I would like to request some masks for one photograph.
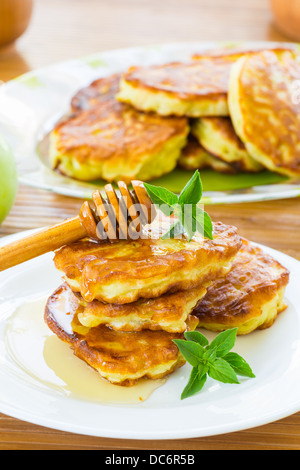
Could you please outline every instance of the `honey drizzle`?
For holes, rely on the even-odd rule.
[[[151,380],[142,380],[137,384],[131,387],[125,387],[112,384],[100,377],[100,375],[72,353],[70,347],[57,338],[46,326],[43,319],[44,310],[47,299],[43,298],[26,303],[15,311],[8,321],[6,331],[6,346],[10,357],[31,382],[38,383],[43,388],[67,397],[104,404],[137,404],[147,400],[154,391],[165,383],[167,379]],[[70,315],[70,325],[73,317]]]

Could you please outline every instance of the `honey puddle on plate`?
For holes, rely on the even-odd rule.
[[[159,387],[165,383],[167,379],[155,380],[143,380],[137,385],[130,387],[124,387],[111,384],[100,377],[98,373],[81,360],[75,356],[69,346],[57,338],[48,328],[43,319],[45,306],[47,299],[43,298],[25,304],[16,310],[7,322],[6,333],[6,347],[11,359],[18,365],[27,379],[34,383],[38,382],[44,389],[51,390],[70,397],[107,404],[136,404],[145,401]]]

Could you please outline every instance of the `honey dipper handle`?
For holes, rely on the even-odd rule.
[[[43,229],[29,236],[0,248],[0,271],[2,271],[44,254],[58,249],[66,244],[74,242],[83,238],[87,235],[85,230],[78,216],[48,228]]]

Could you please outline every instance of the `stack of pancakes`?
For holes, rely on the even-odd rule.
[[[291,177],[300,178],[300,101],[299,97],[300,67],[298,49],[280,47],[271,49],[240,50],[228,49],[211,51],[191,57],[190,62],[143,67],[131,67],[127,72],[96,80],[73,97],[71,105],[72,114],[59,123],[50,134],[50,160],[53,168],[70,177],[85,181],[101,178],[110,181],[139,179],[145,181],[157,178],[172,171],[177,166],[190,170],[210,168],[222,173],[257,172],[267,169]]]
[[[178,165],[191,170],[209,168],[225,173],[258,172],[265,168],[292,177],[300,178],[300,103],[294,85],[300,77],[299,57],[294,50],[280,48],[267,50],[216,51],[192,57],[190,62],[131,69],[124,74],[99,79],[77,93],[72,100],[72,114],[57,125],[51,134],[50,154],[53,168],[68,176],[85,181],[101,178],[108,181],[140,179],[146,181],[170,172]],[[55,265],[63,274],[65,282],[49,299],[45,315],[46,323],[64,341],[70,344],[75,353],[111,382],[129,386],[141,378],[161,378],[185,363],[172,339],[182,338],[184,332],[197,326],[217,332],[236,327],[241,335],[271,326],[279,313],[285,310],[284,293],[289,280],[289,271],[252,243],[240,238],[235,228],[215,222],[213,241],[196,235],[189,244],[185,238],[164,240],[159,236],[160,231],[149,229],[149,236],[135,241],[120,240],[114,243],[85,240],[62,248],[55,254]]]
[[[265,169],[299,179],[300,175],[300,101],[299,97],[300,67],[299,53],[293,48],[280,47],[267,50],[258,48],[254,50],[225,50],[211,51],[206,54],[194,55],[190,63],[173,63],[160,66],[144,67],[132,67],[122,78],[118,99],[142,111],[154,112],[162,116],[189,117],[190,132],[187,144],[182,152],[178,163],[182,168],[193,169],[212,168],[217,171],[227,173],[250,172],[259,172]]]
[[[246,240],[241,239],[236,228],[219,223],[213,223],[213,241],[196,234],[190,243],[184,236],[179,239],[164,239],[160,237],[168,227],[155,221],[144,229],[143,237],[135,241],[126,240],[98,242],[86,239],[61,248],[55,255],[55,266],[63,274],[64,282],[49,299],[45,311],[45,321],[53,332],[63,341],[69,344],[76,355],[97,371],[102,377],[115,384],[131,386],[142,378],[155,379],[164,377],[183,365],[185,361],[173,340],[184,337],[184,332],[199,327],[214,331],[222,331],[236,326],[240,335],[271,326],[279,313],[285,309],[284,295],[289,279],[289,272],[270,256]]]
[[[127,183],[134,179],[145,181],[153,179],[171,171],[175,168],[180,157],[182,149],[186,144],[189,129],[188,120],[184,117],[162,117],[155,113],[144,113],[129,105],[123,104],[116,99],[122,75],[115,75],[97,80],[74,96],[71,105],[72,114],[58,124],[50,135],[50,147],[49,152],[52,168],[57,170],[63,174],[79,180],[88,181],[101,178],[107,181],[115,181],[122,180]]]
[[[212,282],[227,275],[240,248],[241,241],[236,228],[218,223],[214,224],[214,240],[208,240],[199,235],[190,242],[186,239],[161,239],[163,227],[153,229],[153,224],[145,229],[143,238],[136,240],[121,240],[114,242],[97,242],[87,239],[63,247],[56,252],[54,261],[58,270],[62,272],[65,281],[48,300],[45,315],[45,321],[53,332],[62,340],[69,343],[75,354],[99,372],[101,376],[113,383],[123,385],[131,385],[143,377],[154,379],[163,377],[186,363],[172,339],[183,338],[183,333],[197,326],[198,321],[192,312],[203,298]]]

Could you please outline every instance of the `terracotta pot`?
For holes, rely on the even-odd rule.
[[[33,0],[0,0],[0,47],[7,46],[11,44],[24,33],[28,26],[31,18],[33,6]]]
[[[300,41],[300,0],[271,0],[271,6],[276,24],[280,31],[284,34],[289,38],[293,40]]]

